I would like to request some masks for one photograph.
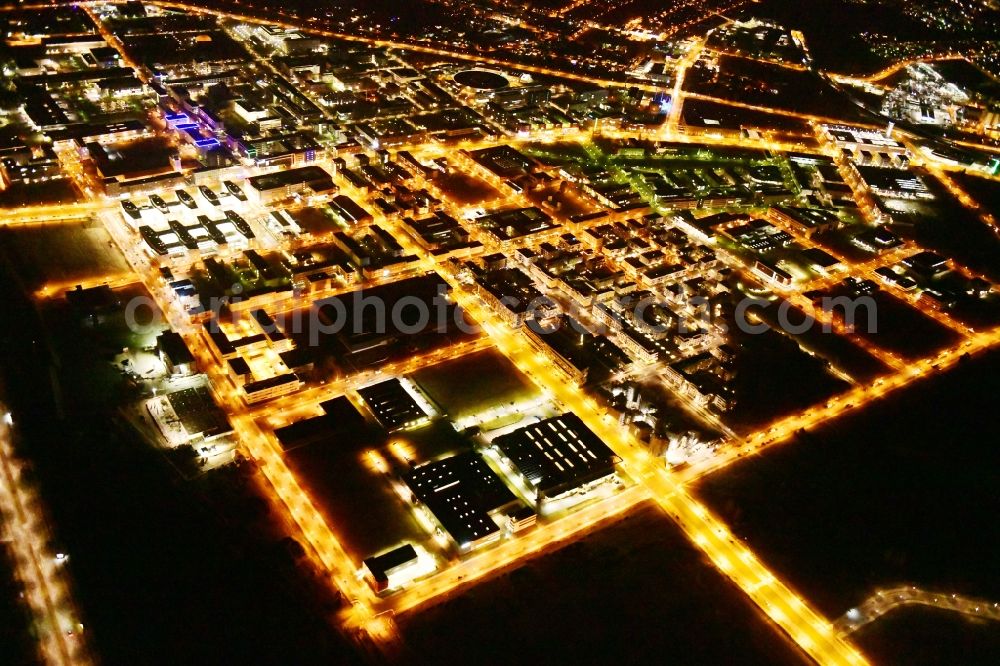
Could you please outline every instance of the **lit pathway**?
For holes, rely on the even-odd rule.
[[[49,535],[46,520],[41,511],[41,502],[30,485],[22,481],[20,465],[14,457],[8,417],[0,418],[0,528],[8,545],[15,574],[23,586],[24,598],[31,612],[34,636],[38,643],[42,663],[62,666],[91,664],[82,635],[82,627],[70,596],[67,570],[56,561],[54,553],[48,552]],[[6,408],[0,404],[0,414],[6,414]]]
[[[758,454],[769,447],[787,442],[800,430],[815,427],[863,407],[880,398],[926,376],[946,370],[959,362],[964,355],[978,353],[989,349],[1000,343],[1000,327],[974,334],[964,341],[933,356],[909,363],[897,372],[876,379],[871,386],[858,386],[830,399],[825,403],[776,420],[773,424],[750,435],[743,440],[721,449],[716,456],[693,465],[678,473],[685,482],[690,481],[723,468],[741,458]]]
[[[64,224],[79,224],[87,222],[92,214],[110,208],[108,203],[96,201],[62,204],[3,208],[0,218],[0,226],[22,226]]]
[[[972,617],[1000,621],[1000,604],[956,594],[948,594],[924,590],[911,586],[907,586],[878,591],[858,606],[851,609],[833,624],[839,635],[846,635],[878,619],[894,609],[909,605],[923,605],[964,614]]]
[[[683,87],[687,69],[696,63],[704,48],[705,40],[699,39],[693,41],[689,49],[677,64],[674,75],[675,80],[670,102],[671,102],[669,117],[666,124],[669,131],[677,128],[680,122],[683,103]]]
[[[623,468],[629,476],[643,484],[655,500],[712,562],[716,568],[743,590],[772,621],[781,628],[804,651],[820,664],[863,664],[867,661],[856,648],[836,635],[828,621],[808,606],[805,601],[767,569],[745,544],[731,534],[725,524],[685,490],[674,475],[667,471],[662,461],[640,446],[591,398],[582,394],[577,387],[566,382],[546,359],[529,347],[520,333],[510,330],[502,320],[487,308],[457,280],[446,275],[452,283],[454,299],[483,326],[505,354],[525,373],[540,380],[542,384],[551,390],[563,408],[576,414],[621,457]]]
[[[977,215],[981,222],[990,228],[995,234],[1000,235],[1000,223],[992,212],[986,207],[981,205],[952,178],[946,171],[936,164],[927,161],[922,164],[958,201],[958,202]],[[912,148],[910,152],[915,152]]]
[[[552,552],[575,540],[604,527],[613,519],[623,515],[641,502],[649,499],[648,491],[641,486],[633,486],[573,512],[551,523],[540,523],[530,531],[503,542],[499,545],[473,555],[376,604],[377,608],[400,613],[430,602],[444,601],[448,594],[502,571],[508,567],[529,558]]]
[[[292,21],[267,17],[249,16],[233,12],[186,3],[161,0],[151,0],[148,4],[167,9],[181,10],[199,14],[215,16],[253,24],[276,26],[300,30],[305,33],[333,39],[368,44],[373,46],[429,54],[452,59],[476,62],[488,65],[506,67],[544,76],[551,76],[603,86],[622,88],[636,87],[648,91],[660,91],[664,87],[651,84],[639,83],[626,80],[615,80],[589,76],[553,68],[523,64],[504,59],[433,47],[425,45],[363,36],[326,30],[312,27],[304,20]],[[87,3],[96,6],[101,3]]]
[[[274,439],[262,430],[250,410],[243,405],[192,328],[181,328],[201,367],[207,370],[248,451],[256,458],[279,500],[302,532],[313,554],[353,605],[347,617],[349,627],[364,628],[373,639],[392,640],[391,622],[386,627],[384,610],[408,610],[533,553],[539,553],[588,530],[610,516],[617,515],[650,495],[716,566],[737,585],[805,652],[821,664],[864,664],[865,660],[855,647],[838,635],[833,626],[764,566],[748,548],[730,533],[724,523],[685,490],[682,477],[666,471],[662,461],[637,444],[597,403],[560,377],[547,360],[533,350],[520,332],[513,331],[454,276],[446,274],[456,301],[484,326],[493,341],[514,363],[552,392],[563,409],[574,412],[622,458],[625,473],[640,484],[557,522],[553,522],[489,551],[478,554],[392,598],[378,600],[356,574],[356,565],[338,542],[335,526],[328,526],[284,462]],[[746,453],[788,439],[797,429],[833,418],[931,371],[952,365],[962,354],[987,348],[999,341],[996,331],[975,335],[961,346],[887,376],[870,389],[860,387],[817,408],[795,415],[746,439],[745,447],[731,447],[732,452],[711,461],[710,472]],[[621,86],[629,84],[428,47],[309,29],[317,35],[502,66],[608,86]],[[112,234],[166,311],[171,311],[170,301],[147,264],[137,261],[121,222],[106,216]],[[231,14],[176,2],[155,2],[159,6],[215,15],[255,23],[302,26]],[[733,106],[816,120],[824,119],[687,93],[686,97],[716,101]],[[421,252],[424,267],[441,271],[446,269]],[[638,85],[646,90],[663,90],[662,86]],[[391,223],[385,226],[399,233]]]

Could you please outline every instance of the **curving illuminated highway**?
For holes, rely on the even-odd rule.
[[[950,594],[925,590],[911,585],[883,590],[878,590],[861,604],[849,610],[834,623],[835,629],[843,635],[851,633],[870,623],[875,621],[897,608],[913,605],[925,606],[960,613],[976,620],[985,620],[1000,621],[1000,603],[970,597],[954,593]]]

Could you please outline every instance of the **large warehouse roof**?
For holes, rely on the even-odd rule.
[[[495,439],[493,443],[511,460],[525,478],[543,495],[554,495],[571,490],[590,481],[612,473],[618,458],[574,413],[567,413],[519,429]]]

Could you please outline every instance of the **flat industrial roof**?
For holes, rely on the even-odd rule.
[[[202,434],[206,437],[211,437],[233,431],[227,416],[215,403],[207,387],[201,386],[195,388],[185,389],[172,393],[167,396],[169,402],[187,432],[192,436]]]
[[[458,544],[469,544],[500,530],[488,514],[515,501],[516,497],[497,475],[486,464],[477,452],[466,452],[444,459],[424,464],[404,474],[404,480],[419,500],[425,504]]]
[[[406,426],[428,416],[416,401],[405,389],[399,380],[395,378],[357,390],[377,419],[387,430],[392,431]]]
[[[314,190],[325,191],[333,188],[332,176],[322,168],[314,165],[310,165],[252,177],[247,180],[251,187],[261,192],[274,189],[302,184],[309,184]]]
[[[611,473],[619,459],[614,452],[573,413],[568,413],[541,421],[496,438],[493,442],[515,465],[525,478],[544,495],[560,493]]]
[[[287,451],[304,446],[333,440],[343,433],[359,434],[366,426],[365,419],[345,395],[324,402],[320,405],[324,411],[324,415],[299,421],[275,430],[275,434],[283,450]]]
[[[165,331],[158,336],[157,343],[160,350],[165,354],[172,364],[176,365],[194,363],[194,357],[188,348],[182,336],[174,331]]]
[[[399,566],[417,559],[417,554],[413,546],[409,544],[406,544],[397,548],[378,556],[368,558],[363,561],[364,564],[372,574],[376,581],[386,583],[388,579],[387,572]]]

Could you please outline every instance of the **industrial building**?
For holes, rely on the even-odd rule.
[[[287,198],[299,193],[312,194],[323,194],[332,192],[336,189],[331,176],[322,168],[314,165],[286,170],[253,177],[247,179],[247,192],[251,199],[257,202],[266,203]]]
[[[536,499],[540,504],[543,499],[552,500],[564,497],[591,483],[606,479],[615,473],[615,465],[621,460],[574,413],[567,413],[520,428],[493,440],[493,445],[501,452],[536,493]]]
[[[345,395],[322,402],[319,406],[325,411],[322,415],[302,420],[274,430],[276,437],[283,451],[287,452],[301,447],[331,442],[344,435],[360,437],[366,428],[366,420]]]
[[[365,559],[363,563],[366,570],[366,576],[377,592],[397,587],[412,580],[412,572],[419,568],[419,557],[415,548],[411,544],[406,544],[381,555]]]
[[[468,452],[421,465],[404,475],[404,480],[418,501],[424,504],[463,551],[468,551],[499,539],[501,530],[493,516],[517,505],[518,500],[504,483],[486,464],[478,453]]]
[[[380,424],[390,432],[418,426],[428,422],[428,415],[410,392],[408,392],[400,380],[395,378],[357,390],[359,394]]]
[[[157,337],[157,348],[161,359],[170,373],[177,376],[187,376],[193,374],[196,369],[195,359],[181,335],[173,331],[165,331]]]

